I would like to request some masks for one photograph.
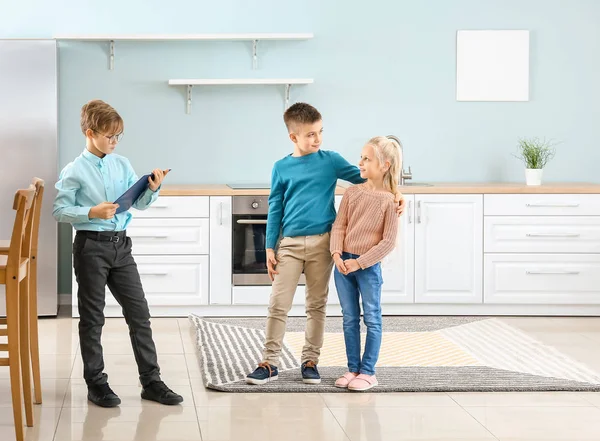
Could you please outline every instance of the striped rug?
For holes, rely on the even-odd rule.
[[[382,345],[377,370],[379,385],[373,392],[424,391],[600,391],[600,374],[498,319],[457,317],[384,317]],[[216,390],[234,392],[345,392],[333,386],[335,380],[346,371],[346,357],[340,318],[328,318],[319,367],[323,382],[318,386],[302,384],[299,367],[304,338],[304,318],[290,318],[282,352],[278,381],[261,386],[246,385],[244,378],[260,362],[264,340],[265,319],[225,319],[203,318],[191,314],[190,318],[197,330],[198,355],[205,386]]]

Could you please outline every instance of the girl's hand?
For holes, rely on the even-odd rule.
[[[346,275],[347,274],[348,274],[361,269],[360,265],[359,264],[356,259],[348,259],[343,262],[347,271]]]
[[[334,262],[339,272],[345,275],[347,274],[347,269],[344,262],[341,257],[340,254],[336,253],[333,256],[333,258]]]

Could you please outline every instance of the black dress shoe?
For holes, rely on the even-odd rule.
[[[88,385],[88,400],[97,405],[98,406],[108,408],[117,406],[121,404],[121,400],[113,391],[107,383],[99,385]]]
[[[175,405],[179,404],[183,402],[183,397],[177,394],[167,387],[165,383],[161,381],[155,381],[143,388],[141,395],[142,399],[153,401],[166,405]]]

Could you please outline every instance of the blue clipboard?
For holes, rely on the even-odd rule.
[[[123,194],[113,203],[120,204],[116,211],[116,214],[129,210],[138,198],[148,189],[149,185],[148,179],[152,174],[145,174]]]

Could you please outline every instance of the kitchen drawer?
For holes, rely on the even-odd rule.
[[[600,304],[600,255],[552,254],[541,255],[529,254],[486,254],[484,260],[484,303],[491,304]]]
[[[484,252],[489,253],[600,253],[600,217],[589,216],[486,216],[484,220]]]
[[[136,256],[135,258],[145,294],[150,306],[173,306],[204,305],[208,304],[209,279],[208,274],[209,267],[208,256]],[[106,290],[107,294],[106,301],[107,305],[116,305],[117,303],[107,286]]]
[[[145,210],[141,210],[131,209],[132,215],[137,218],[209,218],[209,197],[205,196],[159,196],[153,204]]]
[[[499,216],[508,215],[523,215],[528,216],[535,215],[558,216],[576,215],[581,216],[585,215],[594,216],[600,215],[600,195],[592,194],[508,194],[497,195],[484,195],[484,215],[495,215]]]
[[[209,219],[145,219],[135,218],[127,229],[127,234],[132,238],[134,255],[145,255],[149,254],[158,255],[169,254],[192,255],[209,253]]]
[[[269,305],[272,288],[269,286],[263,285],[265,286],[234,286],[232,291],[233,303],[235,305]],[[292,301],[292,305],[304,305],[305,301],[305,286],[298,286]]]

